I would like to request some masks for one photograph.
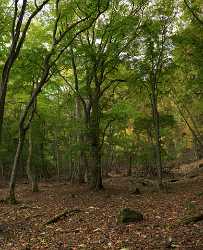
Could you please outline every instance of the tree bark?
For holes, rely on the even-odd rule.
[[[28,179],[32,186],[32,192],[37,192],[39,191],[38,184],[38,179],[36,167],[35,165],[32,165],[32,153],[33,149],[32,144],[32,129],[30,128],[28,139],[29,146],[28,149],[28,154],[26,170],[27,170]]]
[[[100,119],[99,100],[100,99],[96,96],[95,96],[92,102],[92,109],[90,119],[89,135],[90,137],[90,144],[91,172],[90,185],[91,189],[98,190],[104,189],[103,188],[102,178],[101,161],[101,157],[100,138],[100,127],[99,129]]]
[[[17,171],[19,166],[19,162],[20,158],[24,143],[25,137],[25,130],[20,128],[19,133],[19,137],[18,144],[14,160],[12,171],[10,179],[9,187],[9,191],[8,200],[12,203],[16,203],[15,193],[16,179]]]
[[[4,173],[4,166],[1,160],[0,161],[1,174],[2,180],[5,178]]]
[[[82,112],[82,106],[80,93],[79,88],[79,83],[75,58],[75,57],[72,46],[70,46],[71,57],[73,73],[74,73],[74,78],[75,84],[74,88],[77,94],[75,98],[75,119],[78,124],[84,117],[83,113]],[[78,171],[77,175],[78,173],[77,179],[78,183],[83,183],[85,182],[85,178],[86,166],[85,167],[86,162],[84,149],[82,148],[79,153],[79,158],[77,163]],[[76,143],[83,145],[84,143],[84,135],[83,137],[82,132],[81,129],[79,133],[76,137]]]
[[[162,183],[163,174],[163,170],[161,154],[161,150],[160,131],[160,127],[159,114],[157,104],[157,86],[156,82],[152,82],[151,85],[152,92],[151,101],[153,117],[153,121],[155,137],[155,147],[156,157],[156,161],[158,176],[158,183],[160,190],[163,186],[163,181]]]
[[[2,130],[4,115],[5,100],[6,98],[7,88],[8,80],[10,69],[5,69],[3,70],[2,79],[0,85],[0,146],[1,144],[2,134]]]
[[[130,152],[129,160],[128,169],[127,176],[132,176],[132,159],[133,161],[132,157],[133,158],[131,153]]]
[[[31,129],[30,129],[28,137],[28,145],[29,143],[28,148],[28,155],[26,167],[27,174],[29,183],[32,183],[32,179],[31,166],[32,150],[32,140]]]

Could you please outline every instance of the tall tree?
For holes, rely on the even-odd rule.
[[[12,18],[10,30],[10,45],[6,59],[4,63],[3,69],[1,74],[0,85],[0,144],[1,142],[2,128],[4,115],[5,103],[9,78],[12,67],[19,55],[21,49],[24,43],[27,33],[32,21],[35,17],[49,1],[50,0],[46,0],[41,3],[37,3],[37,1],[33,1],[34,7],[35,5],[34,9],[30,14],[30,10],[26,11],[28,9],[28,5],[29,5],[27,0],[23,0],[21,4],[18,0],[14,0],[13,3],[14,5]]]
[[[90,175],[89,183],[91,188],[98,190],[103,188],[102,179],[101,154],[102,144],[103,146],[101,122],[103,111],[103,100],[106,93],[108,90],[114,91],[117,86],[127,80],[124,78],[118,78],[119,66],[122,60],[122,55],[126,50],[132,40],[136,38],[141,24],[143,11],[147,4],[146,0],[136,4],[129,3],[125,3],[122,1],[112,1],[109,10],[105,15],[98,19],[96,23],[76,40],[74,44],[73,52],[76,53],[76,60],[74,60],[73,69],[74,78],[77,82],[78,87],[74,90],[79,98],[83,106],[84,112],[86,131],[85,139],[89,147],[89,164],[88,164]],[[64,71],[60,73],[62,77],[68,84],[68,81]],[[110,118],[107,122],[107,128],[114,119]]]
[[[63,11],[66,11],[67,6],[63,6],[64,1],[60,0],[55,0],[55,10],[54,21],[52,29],[52,37],[50,47],[42,63],[40,76],[36,84],[31,97],[26,104],[24,109],[21,114],[19,124],[19,133],[18,144],[15,156],[12,170],[11,175],[9,189],[9,199],[11,203],[16,203],[15,195],[15,191],[16,177],[19,161],[24,143],[26,133],[29,128],[33,118],[35,110],[32,108],[39,94],[46,83],[48,82],[55,72],[54,69],[57,62],[73,41],[77,36],[89,28],[101,14],[105,12],[108,7],[108,2],[103,6],[98,5],[97,3],[92,6],[88,13],[80,14],[83,16],[77,16],[76,20],[72,20],[71,24],[67,24],[67,16],[64,17]],[[64,41],[68,36],[68,40],[64,45]]]

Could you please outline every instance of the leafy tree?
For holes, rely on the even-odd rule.
[[[34,1],[34,10],[28,10],[29,4],[27,0],[23,0],[21,5],[18,0],[13,0],[14,3],[12,19],[10,21],[10,46],[8,50],[2,70],[0,84],[0,142],[1,140],[2,128],[3,122],[5,102],[6,98],[8,81],[9,81],[10,72],[15,62],[19,55],[21,49],[24,43],[27,33],[32,21],[35,17],[50,0],[46,0],[41,3],[37,3],[37,1]],[[7,4],[4,8],[5,15],[9,8],[9,2]],[[28,18],[25,16],[28,15]],[[5,12],[5,8],[7,9]]]

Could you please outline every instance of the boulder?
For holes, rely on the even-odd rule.
[[[129,223],[138,222],[142,221],[144,219],[142,213],[138,211],[133,210],[129,208],[124,208],[122,209],[121,209],[117,217],[117,222],[121,224]]]

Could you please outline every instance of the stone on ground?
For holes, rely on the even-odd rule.
[[[142,213],[138,211],[133,210],[129,208],[124,208],[122,209],[121,209],[117,217],[117,222],[122,224],[129,223],[139,222],[143,220],[144,219]]]

